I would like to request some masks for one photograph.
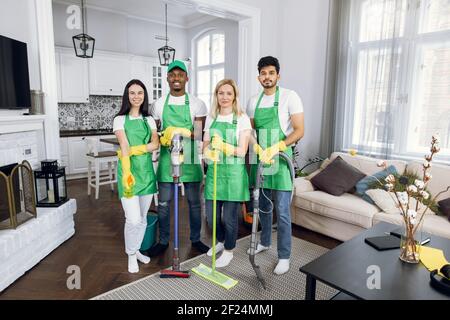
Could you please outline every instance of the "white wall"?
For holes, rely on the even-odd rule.
[[[208,22],[189,29],[187,31],[187,48],[192,60],[192,40],[206,31],[213,29],[224,32],[225,36],[225,78],[230,78],[237,81],[238,75],[238,58],[237,60],[239,41],[239,29],[238,22],[235,21],[222,19],[218,18]]]
[[[272,55],[279,58],[281,66],[281,78],[280,85],[295,91],[301,96],[304,105],[305,127],[305,134],[299,146],[302,161],[319,154],[322,120],[327,42],[328,14],[330,0],[280,0],[276,1],[264,0],[240,0],[238,1],[261,9],[261,56]]]
[[[305,134],[300,144],[300,149],[303,159],[319,155],[324,95],[327,40],[329,0],[283,0],[280,14],[282,18],[279,23],[280,47],[279,57],[281,66],[281,85],[294,90],[301,96],[304,105],[305,127]]]
[[[237,0],[238,2],[261,9],[261,41],[260,52],[261,56],[268,56],[266,55],[278,56],[280,51],[279,44],[278,24],[280,19],[284,21],[284,17],[280,17],[280,12],[285,0]],[[297,22],[297,18],[290,20],[293,25],[293,31],[296,32],[297,28],[295,25]],[[311,2],[316,0],[310,0]]]
[[[158,55],[157,50],[166,43],[155,39],[155,35],[165,36],[165,28],[163,24],[158,24],[143,20],[128,18],[124,15],[96,10],[88,9],[87,17],[88,34],[96,39],[95,45],[96,49],[118,52],[157,57]],[[66,19],[70,16],[66,12],[67,5],[59,3],[53,3],[53,15],[55,31],[55,45],[66,47],[73,47],[72,36],[81,33],[81,30],[69,30],[66,26]],[[186,30],[179,28],[168,26],[168,33],[169,41],[168,45],[175,48],[177,58],[184,59],[188,56],[187,52],[187,40]]]
[[[40,78],[39,56],[38,49],[38,40],[36,31],[37,25],[36,26],[35,4],[34,0],[1,0],[0,21],[0,34],[4,36],[18,40],[27,43],[28,58],[30,82],[31,89],[41,89]]]

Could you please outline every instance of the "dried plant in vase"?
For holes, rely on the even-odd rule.
[[[431,165],[434,155],[440,151],[438,135],[433,135],[431,142],[430,154],[426,155],[423,164],[423,174],[422,179],[416,179],[412,184],[406,176],[395,177],[392,173],[386,177],[384,183],[379,181],[389,193],[393,199],[398,205],[399,211],[404,221],[405,231],[401,242],[399,258],[403,261],[410,263],[418,263],[420,260],[420,246],[415,237],[416,232],[420,230],[425,214],[430,207],[430,204],[435,202],[436,198],[443,193],[449,190],[450,186],[436,195],[431,201],[427,201],[431,196],[425,189],[432,177],[430,171]],[[380,161],[377,165],[386,169],[386,161]],[[424,201],[428,203],[424,208],[419,207]],[[412,201],[414,199],[417,201]]]

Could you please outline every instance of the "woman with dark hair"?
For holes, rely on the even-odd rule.
[[[147,223],[147,213],[151,204],[153,194],[157,192],[156,177],[152,162],[152,151],[159,149],[159,140],[154,119],[148,115],[148,95],[145,85],[139,80],[133,79],[126,85],[123,96],[121,109],[114,119],[113,130],[120,144],[118,170],[118,192],[126,217],[124,232],[125,244],[125,250],[128,256],[128,272],[133,273],[139,272],[138,261],[146,264],[150,262],[150,258],[140,253],[139,249],[143,240]]]

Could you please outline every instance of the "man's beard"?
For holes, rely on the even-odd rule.
[[[270,89],[276,86],[277,84],[276,80],[275,82],[271,82],[267,84],[265,83],[262,84],[262,86],[266,89]]]

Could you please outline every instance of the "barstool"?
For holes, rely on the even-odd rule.
[[[116,151],[98,151],[98,141],[93,138],[87,138],[85,139],[87,150],[86,156],[88,163],[88,195],[92,194],[91,193],[91,188],[95,188],[95,199],[98,199],[99,195],[99,187],[102,185],[110,184],[111,190],[114,191],[114,184],[117,183],[117,175],[115,174],[115,170],[117,163],[118,159]],[[100,176],[101,164],[107,163],[108,167],[108,176]],[[94,177],[92,174],[92,169],[94,169]],[[91,168],[93,164],[94,168]]]

